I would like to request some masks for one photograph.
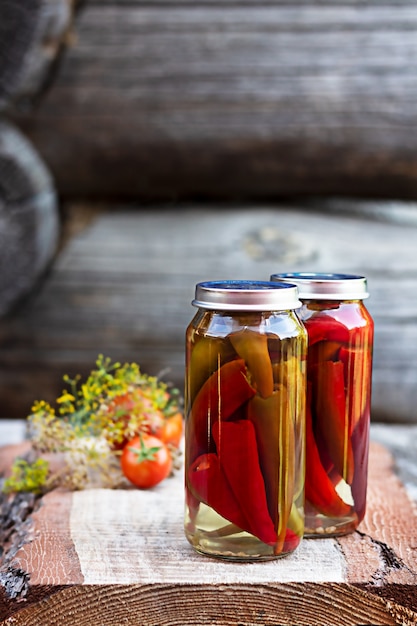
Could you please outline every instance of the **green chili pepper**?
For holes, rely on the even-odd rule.
[[[261,469],[264,479],[269,511],[277,533],[276,554],[281,553],[285,537],[287,524],[294,497],[295,453],[294,428],[287,396],[287,389],[282,386],[269,397],[265,399],[257,395],[248,402],[247,411],[249,420],[253,423],[255,430]]]
[[[193,374],[189,377],[188,384],[188,398],[189,402],[193,402],[197,393],[208,378],[219,368],[235,354],[230,343],[222,338],[212,337],[200,337],[192,346],[189,356],[189,362],[188,369]]]
[[[241,358],[245,360],[249,371],[256,386],[258,393],[263,397],[267,397],[272,394],[274,387],[273,370],[268,348],[268,343],[267,336],[245,328],[242,330],[230,335],[230,340],[234,349]]]
[[[294,427],[296,439],[299,443],[304,441],[304,419],[306,395],[305,388],[306,383],[305,372],[306,363],[303,357],[289,356],[288,358],[279,362],[273,364],[274,378],[276,382],[276,388],[282,386],[286,387],[288,402],[289,406],[294,407]],[[297,468],[305,463],[302,460],[302,464],[296,463]],[[304,455],[304,447],[302,445],[301,454]],[[303,472],[299,472],[300,476]]]

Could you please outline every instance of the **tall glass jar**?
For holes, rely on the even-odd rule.
[[[365,515],[366,501],[370,414],[372,358],[374,325],[371,317],[363,302],[368,296],[366,279],[362,276],[346,274],[291,273],[287,274],[274,274],[271,279],[279,284],[294,283],[298,286],[300,298],[303,303],[300,315],[308,331],[308,344],[306,427],[306,480],[305,487],[306,503],[305,536],[315,537],[342,535],[355,530]]]
[[[185,439],[185,534],[189,542],[198,552],[225,559],[246,560],[273,559],[290,553],[299,545],[304,529],[304,478],[305,448],[304,427],[307,333],[295,311],[300,305],[296,286],[265,282],[241,281],[220,281],[197,284],[193,304],[199,309],[186,330]]]

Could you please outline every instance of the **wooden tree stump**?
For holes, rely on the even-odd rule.
[[[112,626],[119,624],[228,626],[292,624],[313,626],[373,624],[386,626],[417,624],[417,560],[415,550],[416,523],[415,507],[393,469],[393,459],[385,447],[373,442],[371,448],[367,515],[357,531],[346,537],[304,540],[295,553],[280,560],[261,563],[231,563],[208,558],[195,553],[185,539],[183,531],[183,477],[181,472],[149,491],[99,489],[77,492],[54,491],[46,495],[25,524],[18,540],[20,547],[0,570],[0,624],[19,626],[64,626],[75,624],[82,626]]]

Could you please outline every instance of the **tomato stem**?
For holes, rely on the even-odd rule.
[[[147,447],[146,446],[143,440],[143,438],[139,433],[140,444],[140,448],[129,446],[129,450],[135,455],[137,459],[137,463],[139,464],[145,461],[151,461],[155,459],[155,455],[161,448],[161,446]]]

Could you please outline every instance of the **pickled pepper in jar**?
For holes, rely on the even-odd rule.
[[[303,303],[300,314],[308,333],[306,427],[305,536],[313,537],[334,536],[345,534],[355,530],[364,517],[366,504],[369,434],[371,398],[372,358],[374,326],[373,321],[363,302],[368,296],[366,279],[362,276],[346,274],[291,273],[271,275],[271,279],[279,284],[294,283],[298,286],[300,299]]]
[[[197,552],[221,558],[247,560],[272,559],[291,553],[299,545],[304,531],[304,493],[306,364],[307,334],[295,311],[301,305],[296,286],[253,281],[218,281],[197,284],[193,305],[199,309],[186,330],[185,433],[185,535]]]

